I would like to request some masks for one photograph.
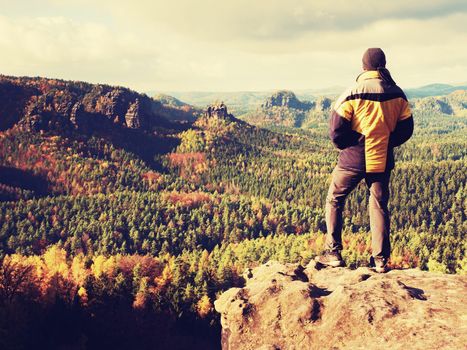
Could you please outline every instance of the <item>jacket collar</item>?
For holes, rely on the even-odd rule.
[[[359,82],[370,79],[381,79],[381,78],[378,71],[374,70],[363,71],[357,78],[356,81]]]

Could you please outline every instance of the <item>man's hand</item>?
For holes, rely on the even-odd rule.
[[[331,140],[336,147],[341,150],[357,144],[359,139],[361,135],[352,129],[350,120],[342,116],[333,109],[331,112],[329,132]]]

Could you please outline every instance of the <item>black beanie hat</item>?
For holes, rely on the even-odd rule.
[[[382,80],[389,85],[396,85],[396,84],[392,77],[390,73],[386,68],[386,60],[384,52],[381,48],[370,48],[365,51],[362,59],[363,69],[368,70],[377,70]]]
[[[378,48],[370,48],[365,51],[365,52],[362,59],[363,67],[363,69],[368,70],[376,70],[379,68],[385,68],[386,62],[385,54],[384,53],[382,49]]]

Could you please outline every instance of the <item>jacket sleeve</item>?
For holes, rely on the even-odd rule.
[[[390,146],[397,147],[409,140],[413,133],[414,127],[414,122],[411,110],[408,102],[404,99],[402,106],[400,115],[398,121],[394,130],[390,136]]]
[[[349,100],[338,104],[331,109],[329,129],[329,134],[332,142],[337,148],[341,150],[358,143],[359,134],[351,129],[351,122],[353,115],[353,107]]]
[[[414,127],[413,117],[411,115],[410,117],[398,122],[394,131],[391,133],[390,138],[390,143],[393,147],[397,147],[409,140],[413,133]]]

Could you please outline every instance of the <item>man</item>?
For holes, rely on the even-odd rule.
[[[333,171],[331,184],[326,199],[326,217],[327,233],[324,253],[315,260],[322,265],[336,267],[344,265],[340,252],[343,248],[341,236],[342,226],[342,213],[347,195],[364,179],[370,192],[369,204],[370,226],[372,234],[372,264],[377,272],[386,272],[390,251],[390,227],[388,207],[390,174],[394,166],[393,148],[399,146],[408,140],[413,132],[413,119],[407,98],[403,92],[396,84],[386,68],[386,60],[384,52],[379,48],[368,48],[363,56],[363,72],[358,76],[356,86],[343,93],[334,104],[330,118],[330,136],[333,143],[340,151],[338,163]]]

